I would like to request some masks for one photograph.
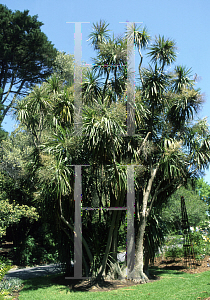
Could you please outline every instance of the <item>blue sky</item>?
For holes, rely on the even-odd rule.
[[[90,58],[94,57],[95,53],[86,40],[91,31],[92,23],[102,19],[107,21],[110,25],[110,29],[116,34],[123,34],[125,31],[125,25],[118,22],[143,22],[142,25],[147,27],[151,36],[159,35],[174,39],[177,46],[177,57],[176,64],[186,65],[188,68],[192,68],[192,75],[197,74],[199,80],[197,85],[205,95],[205,102],[202,110],[199,115],[200,118],[207,117],[210,125],[210,77],[209,73],[210,59],[209,51],[210,47],[210,35],[209,24],[210,0],[178,0],[174,1],[170,0],[138,0],[140,1],[131,0],[127,1],[123,0],[103,0],[99,1],[93,0],[86,1],[76,0],[17,0],[2,0],[0,4],[5,4],[9,9],[22,11],[28,9],[30,15],[38,15],[38,20],[43,22],[42,30],[52,42],[58,50],[73,54],[74,52],[74,25],[65,22],[89,22],[91,23],[82,25],[82,59],[87,63],[92,63]],[[11,117],[7,117],[2,126],[7,130],[12,132],[14,122]],[[210,184],[210,171],[206,172],[205,180]],[[147,66],[147,62],[145,59],[142,66]],[[138,62],[138,53],[136,53],[136,65]]]

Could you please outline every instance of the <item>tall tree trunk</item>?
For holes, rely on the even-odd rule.
[[[152,187],[153,182],[158,170],[159,166],[159,164],[154,170],[151,166],[151,174],[150,178],[146,187],[143,191],[143,199],[142,210],[140,214],[140,220],[139,225],[136,242],[136,252],[135,267],[133,271],[129,274],[131,279],[132,279],[137,282],[148,282],[148,278],[143,269],[144,265],[144,253],[143,242],[145,231],[147,218],[148,210],[147,205],[148,207],[148,202],[150,195]]]
[[[109,233],[106,247],[105,252],[103,259],[102,264],[99,270],[97,277],[97,279],[101,279],[103,275],[104,277],[105,275],[105,271],[107,263],[108,257],[111,248],[113,237],[113,233],[116,226],[117,228],[117,216],[119,211],[115,210],[112,212],[111,225],[109,231]],[[118,207],[121,202],[120,199],[120,197],[122,193],[120,193],[116,202],[117,203],[113,203],[114,199],[114,195],[110,188],[110,199],[111,207],[113,206],[111,205]]]
[[[111,226],[110,226],[108,238],[106,247],[105,252],[103,259],[102,264],[99,270],[97,277],[97,279],[101,279],[103,275],[104,277],[105,275],[105,270],[107,262],[108,257],[110,250],[113,236],[113,232],[115,227],[116,221],[117,211],[113,211],[112,216]]]
[[[139,51],[140,59],[139,68],[139,72],[140,78],[142,85],[144,84],[142,75],[141,71],[141,67],[143,59],[143,57],[140,50],[140,46],[138,50]]]
[[[110,72],[108,69],[106,79],[103,90],[102,97],[102,103],[104,103],[105,94],[108,82]]]
[[[112,255],[111,255],[114,261],[117,261],[117,254],[118,238],[118,233],[119,227],[122,211],[121,210],[117,211],[117,213],[116,222],[113,234],[112,245]],[[124,202],[124,193],[122,192],[121,191],[119,196],[118,196],[120,199],[119,203],[119,207],[122,207]]]
[[[111,255],[114,261],[118,260],[117,259],[118,237],[118,232],[120,219],[122,212],[123,211],[118,211],[117,214],[116,222],[113,234],[112,245],[112,255]]]
[[[150,260],[149,256],[149,252],[148,245],[147,243],[145,246],[144,244],[144,264],[143,269],[144,273],[148,276],[146,277],[149,277],[149,258]]]
[[[140,282],[146,282],[149,280],[147,276],[144,272],[143,268],[144,264],[144,262],[143,257],[144,259],[143,252],[143,242],[146,225],[146,213],[144,214],[142,213],[140,220],[140,225],[139,225],[137,237],[136,242],[136,250],[135,265],[134,269],[130,275],[130,277],[133,281]]]

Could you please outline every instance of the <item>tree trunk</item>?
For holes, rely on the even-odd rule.
[[[134,270],[127,276],[129,277],[135,281],[145,283],[143,282],[148,282],[149,280],[143,269],[144,263],[144,258],[143,251],[144,253],[143,243],[146,225],[148,211],[147,206],[148,206],[148,202],[152,187],[153,182],[158,170],[159,166],[153,169],[151,165],[151,176],[146,187],[143,191],[143,197],[142,210],[140,214],[140,220],[139,225],[136,242],[136,255],[135,266]]]
[[[114,262],[117,261],[117,256],[118,240],[118,233],[120,221],[121,220],[122,210],[118,210],[120,211],[117,211],[116,221],[114,230],[113,234],[112,243],[112,252],[111,256],[112,256]],[[120,200],[119,203],[119,207],[122,207],[124,202],[124,193],[121,192],[119,196],[118,196]]]
[[[128,278],[132,279],[133,281],[140,282],[145,283],[143,282],[148,282],[148,280],[149,280],[147,276],[144,272],[143,268],[144,264],[143,258],[143,241],[146,225],[146,212],[144,215],[142,212],[142,215],[140,219],[140,225],[138,229],[138,231],[136,243],[136,249],[135,266],[133,271],[129,274],[128,273]]]
[[[118,232],[120,219],[122,211],[118,211],[117,215],[116,222],[113,234],[112,245],[112,255],[111,255],[114,261],[117,261],[117,256],[118,240]]]
[[[109,253],[110,251],[112,241],[113,233],[115,227],[116,221],[117,211],[113,211],[112,215],[112,219],[111,224],[109,231],[108,239],[106,247],[105,252],[103,259],[102,264],[99,270],[97,277],[97,279],[101,279],[103,275],[104,277],[105,275],[105,270]]]
[[[148,276],[146,277],[149,277],[149,252],[148,245],[145,245],[144,248],[144,264],[143,269],[144,273]]]

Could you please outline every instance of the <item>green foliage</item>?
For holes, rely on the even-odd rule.
[[[59,78],[63,81],[69,86],[73,86],[72,85],[74,81],[74,56],[70,54],[66,54],[65,52],[58,51],[57,54],[56,58],[54,62],[54,74],[58,75]]]
[[[173,231],[180,231],[181,229],[181,196],[184,196],[185,200],[188,218],[188,219],[190,226],[196,227],[202,221],[204,221],[207,217],[206,213],[207,207],[205,203],[203,203],[203,201],[199,199],[199,197],[196,192],[191,189],[187,189],[183,187],[179,188],[172,196],[171,195],[167,202],[163,205],[161,215],[168,228]]]
[[[201,232],[197,231],[198,232],[194,231],[196,232],[191,233],[191,241],[192,241],[195,258],[195,259],[199,261],[203,259],[205,255],[209,255],[210,253],[210,241],[208,237],[203,235]]]
[[[196,181],[196,191],[202,200],[207,204],[208,208],[208,213],[210,214],[210,185],[206,182],[205,182],[203,178],[201,178]]]
[[[30,16],[28,9],[23,12],[17,11],[13,12],[4,5],[0,4],[0,49],[1,62],[0,83],[0,87],[2,90],[0,102],[4,104],[10,94],[14,96],[9,105],[5,107],[3,115],[4,117],[5,115],[14,102],[16,96],[19,95],[25,94],[27,88],[46,79],[52,73],[53,69],[52,70],[53,60],[55,59],[57,52],[50,41],[48,41],[47,37],[40,29],[43,23],[38,21],[37,16]]]
[[[175,245],[169,248],[165,251],[164,256],[167,258],[180,258],[184,256],[183,254],[183,250],[182,246],[181,248]]]
[[[94,48],[95,50],[99,50],[100,44],[101,44],[106,41],[109,37],[109,36],[108,32],[110,31],[108,28],[109,24],[105,24],[107,23],[103,20],[100,20],[100,22],[96,22],[96,24],[93,23],[92,31],[89,37],[88,41],[91,41],[91,45],[95,47]]]
[[[20,205],[15,203],[15,201],[14,200],[12,204],[10,204],[9,200],[0,200],[0,238],[4,235],[6,234],[6,230],[8,226],[19,222],[21,218],[25,217],[31,220],[38,220],[38,214],[36,211],[35,207],[30,207],[26,205]]]
[[[5,275],[11,268],[11,262],[9,260],[2,257],[0,259],[0,281],[2,280]]]
[[[186,68],[186,66],[176,66],[175,69],[176,74],[176,78],[174,78],[173,86],[173,90],[179,92],[184,88],[191,87],[194,85],[194,82],[191,78],[190,80],[191,72],[191,68],[189,69]]]
[[[182,236],[178,235],[169,235],[167,238],[165,243],[164,244],[164,249],[166,249],[164,252],[164,256],[167,258],[179,258],[184,256],[183,247],[183,240]]]
[[[210,240],[209,236],[205,235],[199,230],[195,231],[190,233],[190,240],[193,246],[193,252],[196,260],[198,261],[202,260],[205,256],[210,254]],[[163,249],[165,249],[164,254],[165,257],[174,258],[179,258],[184,257],[183,244],[184,238],[180,235],[169,235],[167,238]]]
[[[55,240],[52,234],[49,229],[48,229],[43,225],[38,227],[37,234],[33,233],[34,236],[30,235],[26,236],[26,237],[22,243],[16,247],[14,247],[14,254],[13,252],[14,259],[14,263],[18,265],[29,266],[27,265],[33,266],[31,265],[39,264],[54,263],[58,261],[58,251],[56,243],[55,245]]]
[[[12,291],[19,290],[23,285],[23,280],[19,279],[20,278],[7,277],[7,278],[2,280],[0,283],[0,290],[7,290]]]
[[[83,72],[82,93],[83,98],[82,123],[75,112],[73,88],[73,57],[58,52],[53,74],[46,82],[39,86],[34,86],[29,95],[17,102],[16,115],[26,135],[30,136],[32,151],[25,159],[28,163],[21,168],[32,184],[33,196],[43,221],[51,224],[59,245],[59,254],[66,257],[66,265],[70,264],[73,251],[75,197],[74,196],[74,184],[76,176],[73,165],[89,165],[82,170],[82,205],[92,207],[96,202],[98,207],[104,206],[109,207],[126,206],[127,182],[126,165],[139,166],[135,176],[135,187],[138,191],[135,210],[137,229],[136,240],[137,248],[143,247],[143,235],[145,239],[144,246],[149,249],[151,259],[164,238],[163,221],[168,224],[177,221],[179,212],[175,203],[180,203],[180,193],[168,202],[168,207],[164,207],[166,219],[157,217],[162,206],[174,192],[190,178],[196,178],[209,163],[210,135],[206,120],[196,121],[195,117],[202,103],[201,93],[190,82],[188,70],[177,68],[170,74],[165,67],[174,63],[176,56],[176,48],[174,40],[158,37],[150,47],[151,66],[141,70],[142,58],[141,49],[145,49],[150,39],[146,29],[137,28],[133,26],[127,34],[138,49],[141,58],[139,72],[141,81],[136,103],[128,104],[127,96],[131,89],[126,84],[129,73],[127,69],[127,42],[125,38],[109,37],[106,23],[102,21],[93,25],[93,31],[89,37],[96,51],[95,66]],[[88,218],[83,223],[83,272],[92,267],[99,269],[103,255],[103,270],[110,252],[116,256],[117,247],[126,238],[121,227],[120,242],[118,229],[124,218],[119,212],[99,211],[99,215],[88,212],[83,215]],[[180,190],[190,199],[189,218],[193,226],[199,223],[205,216],[205,204],[191,191]],[[23,247],[20,251],[23,255],[22,261],[29,264],[35,255],[37,237],[30,233]],[[135,110],[136,119],[132,121],[138,135],[130,136],[126,135],[126,129],[129,124],[126,115],[131,107]],[[144,218],[148,221],[146,232],[141,222]],[[79,127],[79,135],[75,134],[75,127]],[[104,232],[103,237],[98,238],[97,233]],[[172,229],[179,229],[180,221]],[[172,210],[173,218],[169,215]],[[138,240],[139,235],[142,240]]]
[[[175,41],[173,41],[169,39],[165,39],[163,35],[162,38],[159,34],[159,37],[157,37],[156,36],[155,41],[152,46],[150,46],[148,55],[151,59],[152,62],[156,63],[158,62],[161,66],[162,70],[163,70],[165,65],[169,65],[176,60],[176,56],[175,49],[176,51]]]
[[[160,248],[164,243],[166,234],[168,233],[168,229],[166,226],[166,224],[161,217],[157,211],[155,214],[155,210],[153,210],[148,218],[147,223],[145,230],[144,241],[144,252],[146,257],[147,255],[150,261],[150,262],[154,261],[155,256],[158,251]]]
[[[12,268],[11,263],[8,259],[4,259],[2,256],[0,259],[0,298],[1,300],[5,299],[4,297],[8,295],[11,292],[7,290],[4,286],[4,285],[3,281],[2,281],[6,273]]]

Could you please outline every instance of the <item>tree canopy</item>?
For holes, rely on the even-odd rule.
[[[198,226],[200,222],[205,221],[207,218],[207,210],[208,206],[204,203],[204,201],[200,199],[199,195],[194,191],[188,187],[188,189],[184,188],[185,187],[180,187],[169,199],[167,203],[163,205],[162,209],[161,214],[163,220],[167,225],[167,226],[170,230],[177,231],[181,232],[182,228],[181,227],[181,204],[180,200],[182,195],[185,199],[185,201],[187,212],[188,217],[189,225],[194,227]]]
[[[203,178],[199,178],[196,182],[196,191],[200,197],[200,199],[204,201],[204,202],[207,206],[207,210],[209,215],[210,215],[210,186]]]
[[[41,82],[50,76],[52,72],[53,62],[56,56],[57,51],[47,37],[41,30],[42,22],[38,21],[38,16],[30,16],[28,10],[24,10],[23,12],[17,11],[13,12],[4,5],[0,4],[0,86],[1,90],[0,95],[0,103],[4,105],[3,116],[4,117],[13,104],[17,95],[25,95],[28,88],[37,83]]]
[[[131,278],[144,282],[148,280],[143,268],[147,269],[148,259],[153,257],[155,250],[161,242],[160,234],[161,230],[158,214],[171,195],[191,180],[198,178],[209,164],[210,158],[210,133],[206,119],[198,120],[197,114],[202,104],[203,98],[200,90],[196,89],[195,84],[191,79],[189,69],[175,65],[173,71],[168,71],[166,66],[175,64],[176,56],[175,52],[176,46],[175,42],[164,37],[156,38],[153,43],[146,28],[132,26],[123,37],[109,36],[108,25],[101,21],[93,26],[90,39],[96,51],[93,67],[84,70],[81,84],[83,100],[82,116],[83,120],[79,134],[75,134],[74,93],[72,82],[72,57],[61,54],[57,58],[57,69],[42,85],[33,87],[27,96],[16,101],[16,116],[20,123],[20,128],[30,141],[30,153],[25,158],[28,164],[22,164],[22,156],[20,162],[24,167],[26,179],[34,185],[34,196],[35,202],[43,218],[48,218],[66,243],[65,260],[68,272],[70,272],[70,263],[73,258],[74,224],[75,203],[74,199],[75,165],[82,165],[82,205],[86,207],[125,207],[128,188],[127,175],[128,165],[135,169],[135,259],[135,269],[132,263],[128,267]],[[126,220],[126,214],[122,211],[88,210],[82,212],[83,220],[82,240],[83,246],[83,275],[101,277],[106,275],[123,277],[123,273],[116,261],[119,242],[119,229]],[[128,36],[139,50],[140,58],[139,71],[140,79],[135,98],[130,103],[135,110],[135,135],[127,136],[127,80],[130,75],[127,66],[127,40]],[[147,51],[152,63],[142,69],[143,51]],[[69,70],[63,62],[69,61]],[[14,159],[13,155],[6,153],[8,158]]]

